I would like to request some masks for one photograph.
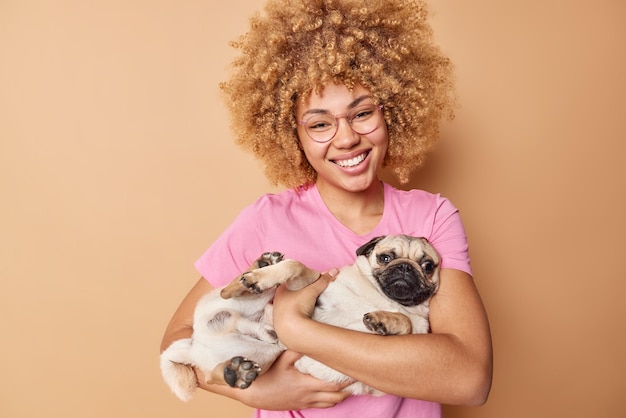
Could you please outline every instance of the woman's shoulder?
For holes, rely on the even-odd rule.
[[[295,205],[311,205],[316,201],[314,193],[314,187],[307,188],[287,189],[274,193],[266,193],[257,198],[258,199],[247,207],[254,210],[267,209],[273,210],[278,209],[282,209],[288,207],[292,207]]]
[[[298,219],[304,216],[308,216],[319,211],[319,205],[315,196],[310,189],[305,190],[287,189],[276,193],[265,193],[260,196],[253,202],[244,207],[240,212],[237,218],[238,221],[249,222],[251,221],[266,224],[276,222],[285,222],[287,218],[292,219]]]
[[[443,204],[450,204],[449,199],[443,196],[439,193],[434,193],[420,189],[399,189],[389,184],[385,183],[385,198],[396,204],[403,205],[414,205],[439,207]]]

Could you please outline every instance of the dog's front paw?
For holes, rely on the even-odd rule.
[[[252,265],[250,270],[244,273],[239,277],[223,288],[220,293],[222,298],[227,299],[234,297],[238,297],[250,294],[250,293],[259,294],[274,286],[276,284],[261,284],[261,277],[268,275],[258,272],[264,267],[276,264],[282,261],[284,256],[279,252],[266,252],[259,257]]]
[[[224,368],[224,380],[229,386],[244,389],[250,386],[257,377],[260,372],[260,368],[257,363],[240,356],[237,356],[232,358],[228,364]]]
[[[262,269],[256,269],[245,273],[237,279],[226,286],[221,290],[220,294],[223,299],[228,299],[234,297],[239,297],[253,293],[254,294],[260,294],[269,287],[261,285],[260,277],[264,275],[258,272]]]
[[[241,286],[243,286],[249,292],[258,294],[262,293],[265,289],[261,285],[254,271],[250,272],[247,272],[243,274],[239,280]]]
[[[363,322],[367,329],[374,333],[381,335],[401,335],[410,334],[412,330],[412,325],[409,318],[403,314],[384,311],[377,311],[366,313],[363,318]]]

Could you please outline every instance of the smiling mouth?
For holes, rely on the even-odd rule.
[[[365,160],[368,155],[369,152],[365,152],[353,158],[345,160],[332,160],[333,163],[341,167],[345,168],[349,168],[354,167],[358,165]]]

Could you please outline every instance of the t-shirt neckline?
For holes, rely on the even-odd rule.
[[[325,203],[315,183],[311,189],[314,198],[319,206],[323,211],[322,215],[329,219],[329,220],[337,229],[350,238],[360,240],[371,238],[377,236],[377,231],[385,224],[386,218],[388,212],[387,208],[390,203],[389,186],[387,183],[381,181],[382,185],[383,185],[384,199],[383,213],[377,225],[369,232],[363,235],[359,235],[338,220],[332,213]]]

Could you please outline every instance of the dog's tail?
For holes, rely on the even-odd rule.
[[[191,363],[189,354],[191,346],[191,338],[177,340],[169,346],[160,356],[160,366],[162,375],[164,380],[176,396],[184,401],[189,401],[192,397],[195,390],[198,384],[196,375],[190,364]]]

